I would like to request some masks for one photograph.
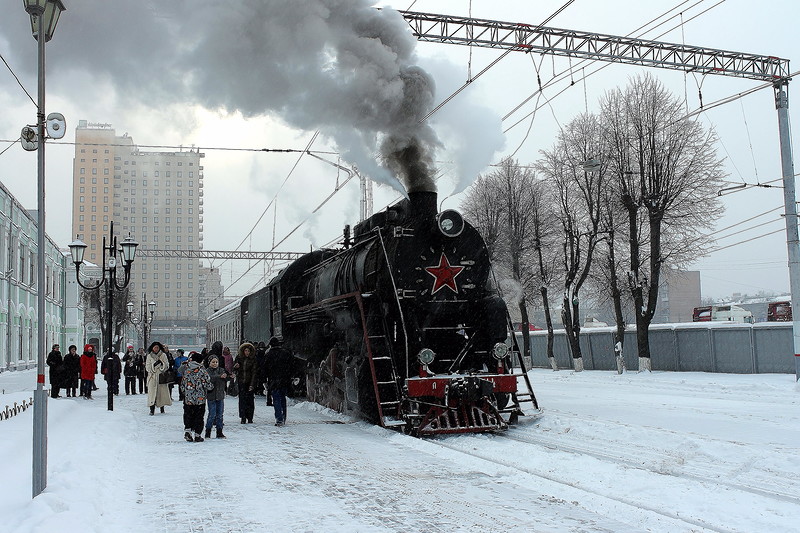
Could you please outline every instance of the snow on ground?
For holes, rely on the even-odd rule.
[[[182,408],[177,402],[164,413],[149,417],[144,396],[117,396],[113,413],[108,411],[104,388],[91,400],[64,398],[48,401],[48,487],[38,498],[31,499],[32,408],[0,423],[0,532],[252,532],[361,532],[540,531],[551,532],[800,531],[800,388],[791,375],[743,375],[657,372],[650,374],[532,370],[531,379],[545,414],[535,419],[524,419],[506,434],[454,436],[420,440],[358,422],[304,401],[290,405],[288,425],[275,428],[271,409],[257,401],[255,424],[238,425],[235,397],[226,399],[226,439],[187,444],[182,437]],[[33,396],[35,371],[0,373],[0,409]]]

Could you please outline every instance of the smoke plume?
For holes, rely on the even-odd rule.
[[[343,158],[371,178],[404,191],[433,190],[433,154],[440,144],[431,126],[419,120],[432,108],[434,85],[431,76],[415,64],[415,40],[399,12],[389,9],[375,9],[368,0],[173,0],[169,2],[134,0],[82,0],[70,3],[59,23],[57,45],[47,48],[51,68],[86,69],[113,86],[120,98],[141,100],[151,106],[187,101],[225,112],[239,111],[246,117],[274,115],[293,127],[320,132],[335,143]],[[31,40],[22,8],[18,13],[22,22],[11,29],[20,36],[7,36],[9,44]]]

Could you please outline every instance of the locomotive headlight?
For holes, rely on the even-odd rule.
[[[429,365],[434,361],[435,357],[435,352],[429,348],[423,348],[418,354],[418,358],[419,362],[425,365]]]
[[[509,351],[509,346],[504,343],[496,343],[493,348],[493,355],[497,360],[501,360],[505,358]]]
[[[463,218],[456,210],[445,210],[437,215],[437,221],[439,229],[446,237],[455,237],[461,234],[465,225]]]

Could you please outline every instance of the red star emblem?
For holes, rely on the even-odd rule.
[[[455,277],[465,268],[461,266],[451,266],[444,253],[442,252],[438,266],[425,267],[426,271],[435,278],[433,288],[430,294],[434,294],[444,287],[450,288],[453,292],[458,293],[458,288],[456,284]]]

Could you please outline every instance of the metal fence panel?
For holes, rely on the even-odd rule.
[[[715,351],[715,371],[727,373],[754,373],[752,338],[757,331],[752,328],[738,328],[729,330],[711,329],[712,340]]]
[[[683,330],[677,329],[675,332],[677,339],[679,358],[678,367],[672,370],[689,371],[698,371],[713,372],[713,359],[710,333],[710,329],[697,329],[693,328]]]
[[[713,323],[706,327],[698,324],[692,324],[655,327],[650,330],[650,346],[653,370],[721,372],[732,373],[795,373],[794,365],[792,323],[775,323],[750,325]],[[616,370],[613,347],[614,330],[610,328],[592,329],[581,330],[581,347],[584,358],[584,369]],[[550,367],[546,355],[546,332],[531,332],[532,367]],[[554,354],[559,368],[573,368],[572,361],[564,330],[556,330],[554,340]],[[624,356],[627,369],[638,369],[638,350],[635,330],[625,330]]]
[[[786,325],[755,328],[754,351],[755,368],[757,373],[795,373],[794,362],[794,352],[791,323],[786,323]]]

